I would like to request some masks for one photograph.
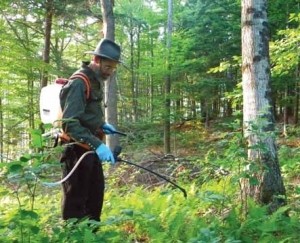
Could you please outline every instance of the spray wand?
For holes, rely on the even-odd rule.
[[[185,189],[179,186],[179,185],[168,179],[164,176],[160,174],[145,167],[139,165],[135,163],[131,162],[127,160],[121,159],[123,158],[118,157],[121,152],[122,148],[120,146],[116,146],[115,150],[114,148],[114,154],[113,152],[116,161],[124,162],[125,163],[139,168],[151,173],[164,180],[171,184],[182,191],[185,198],[187,198],[187,194]]]

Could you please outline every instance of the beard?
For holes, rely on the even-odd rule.
[[[101,66],[98,64],[94,62],[92,62],[90,66],[98,78],[105,80],[109,78],[110,74],[105,73],[101,71]]]
[[[109,75],[102,73],[99,66],[98,67],[98,68],[94,70],[95,73],[97,77],[98,77],[105,80],[108,79]]]

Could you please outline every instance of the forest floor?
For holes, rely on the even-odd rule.
[[[161,141],[157,143],[153,143],[135,150],[131,150],[130,144],[120,156],[124,159],[137,164],[162,175],[171,180],[175,180],[188,171],[188,176],[191,181],[204,169],[209,170],[211,174],[219,173],[223,166],[219,166],[210,162],[206,163],[206,157],[216,157],[214,158],[222,157],[224,153],[231,145],[233,136],[237,136],[239,134],[242,138],[242,129],[236,129],[228,128],[223,122],[219,121],[212,121],[210,128],[204,128],[204,124],[193,121],[187,121],[172,126],[171,153],[167,154],[164,153],[164,148]],[[127,170],[121,170],[120,181],[127,184],[134,182],[145,186],[151,188],[158,185],[162,185],[166,183],[163,179],[136,167],[126,165]],[[300,136],[296,136],[292,133],[290,137],[286,137],[279,135],[276,141],[278,146],[279,151],[281,147],[285,147],[293,151],[296,149],[294,153],[298,153],[298,148],[300,148]],[[300,175],[296,173],[294,174],[289,174],[288,181],[288,185],[296,186],[300,184]],[[230,172],[225,170],[221,173],[227,174]],[[206,168],[202,167],[204,162]],[[287,158],[278,158],[284,160]]]

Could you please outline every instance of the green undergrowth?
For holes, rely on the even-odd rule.
[[[137,186],[129,193],[113,188],[106,192],[104,210],[101,223],[84,220],[78,222],[70,220],[67,224],[59,219],[59,189],[54,189],[45,194],[40,191],[36,199],[36,205],[34,209],[27,209],[26,197],[21,198],[25,200],[19,208],[12,198],[6,198],[6,203],[1,202],[0,242],[191,242],[272,242],[296,242],[299,236],[299,213],[292,209],[289,205],[281,208],[272,215],[268,215],[267,209],[249,201],[248,216],[242,216],[239,203],[236,199],[235,190],[230,188],[231,183],[229,179],[208,182],[199,187],[192,184],[186,186],[188,197],[184,198],[181,192],[170,188],[159,188],[149,191],[142,187]]]
[[[109,242],[168,242],[172,243],[185,242],[189,243],[212,242],[298,242],[300,235],[300,189],[298,181],[300,152],[298,147],[286,142],[279,145],[279,158],[282,170],[282,174],[287,191],[287,204],[270,215],[266,206],[258,205],[249,199],[247,203],[247,213],[241,209],[245,207],[240,200],[240,189],[239,180],[245,176],[240,169],[247,164],[243,140],[241,134],[233,130],[226,132],[214,132],[209,135],[197,124],[189,124],[181,134],[186,140],[182,142],[181,146],[187,146],[189,153],[186,157],[179,153],[180,160],[174,163],[184,162],[179,173],[170,178],[187,191],[186,199],[182,191],[168,183],[150,185],[145,181],[133,180],[138,176],[145,175],[142,171],[137,170],[133,172],[130,167],[118,165],[115,169],[107,165],[104,167],[107,181],[105,199],[101,222],[96,222],[85,220],[70,220],[66,223],[60,219],[60,199],[61,195],[60,186],[50,187],[43,185],[42,181],[56,181],[60,175],[59,165],[57,161],[56,151],[41,151],[25,154],[17,160],[0,164],[0,242]],[[190,125],[193,125],[192,131],[199,129],[203,132],[193,142],[188,140],[193,138]],[[130,147],[135,144],[127,144],[123,154],[130,156]],[[144,150],[140,155],[134,158],[134,162],[139,163],[138,158],[143,158]],[[35,147],[44,146],[40,142],[34,141]],[[196,147],[196,151],[191,150],[191,146]]]

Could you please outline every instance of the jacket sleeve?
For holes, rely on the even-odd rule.
[[[83,80],[77,79],[70,81],[65,85],[61,91],[61,105],[63,113],[62,122],[62,127],[63,131],[69,135],[73,139],[77,142],[84,143],[90,146],[92,150],[96,150],[98,146],[103,142],[91,132],[88,128],[83,126],[81,122],[83,117],[85,114],[85,108],[87,103],[86,98],[85,90],[86,88]]]

